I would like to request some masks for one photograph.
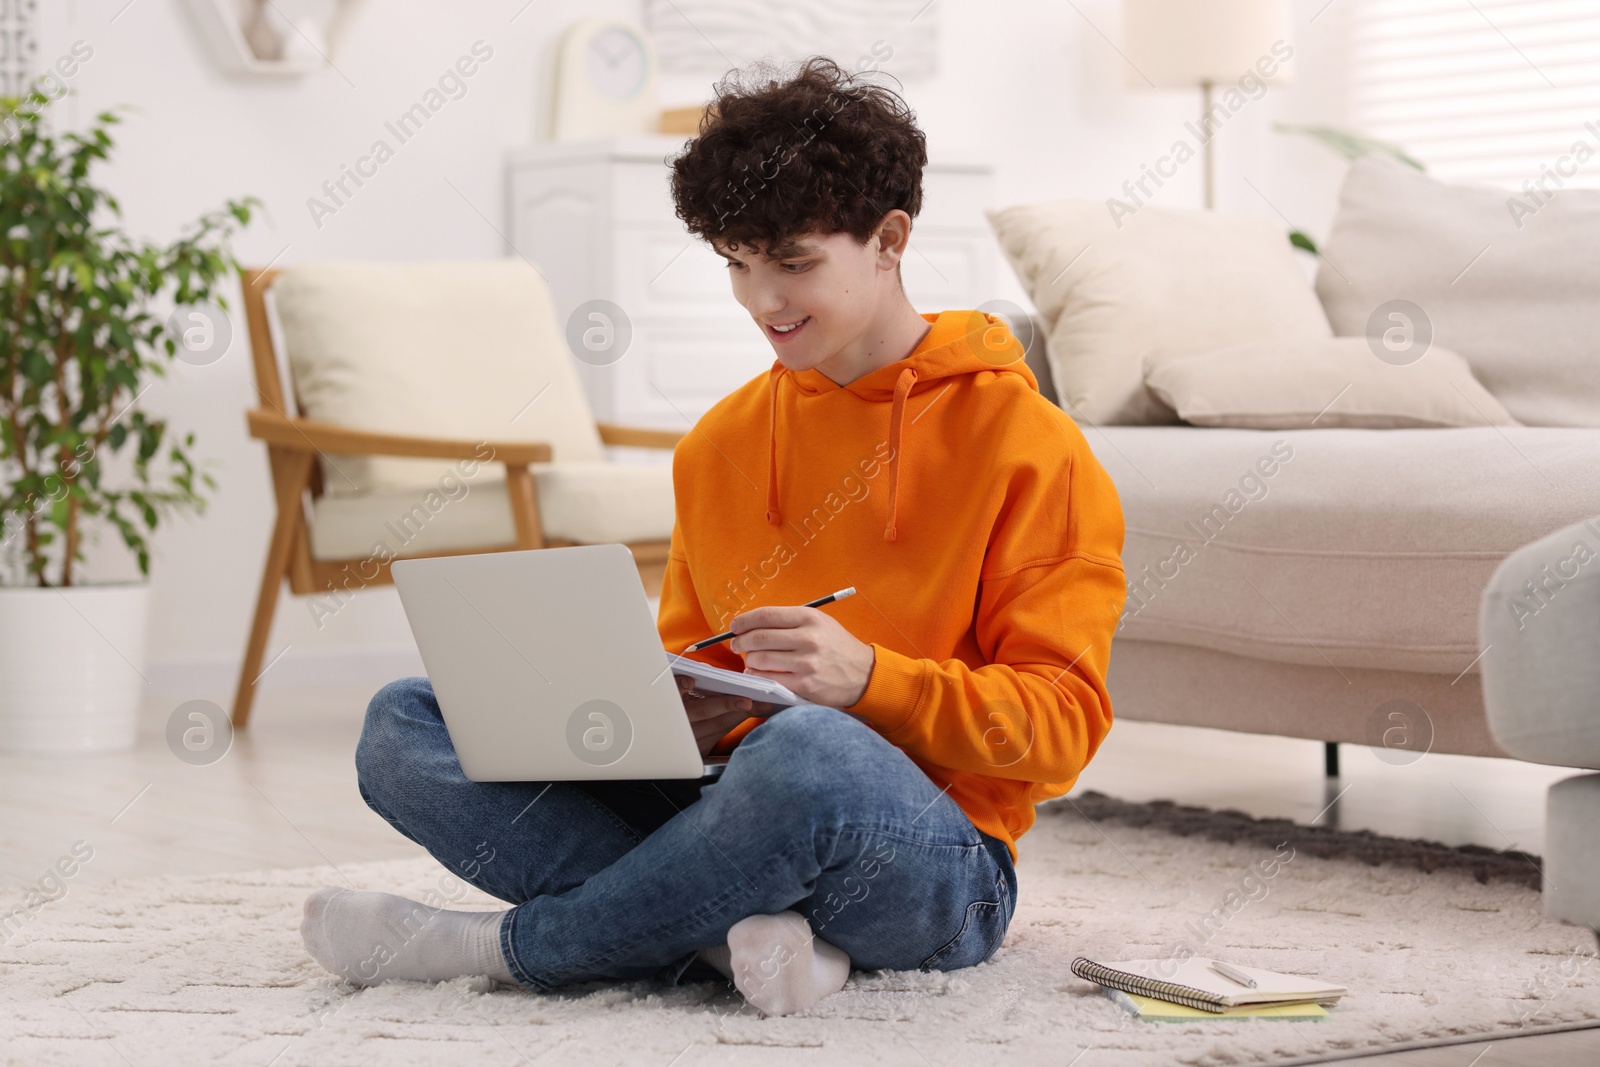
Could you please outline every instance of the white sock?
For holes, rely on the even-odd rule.
[[[356,985],[370,986],[394,979],[434,982],[464,976],[484,976],[515,984],[500,947],[499,931],[505,912],[474,912],[437,909],[396,895],[331,887],[316,891],[305,900],[301,932],[307,950],[324,967]]]
[[[846,952],[814,935],[804,917],[793,910],[773,915],[752,915],[734,924],[729,931],[726,945],[701,950],[699,956],[732,980],[747,1001],[767,1016],[785,1015],[808,1009],[825,996],[842,990],[852,967]]]

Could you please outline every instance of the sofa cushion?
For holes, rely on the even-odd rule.
[[[1424,358],[1398,365],[1376,357],[1365,339],[1345,337],[1291,342],[1258,342],[1197,354],[1151,360],[1146,379],[1148,386],[1186,422],[1197,425],[1255,428],[1390,428],[1516,425],[1503,406],[1476,381],[1462,357],[1440,346],[1432,346]]]
[[[1432,342],[1462,354],[1481,383],[1523,424],[1600,427],[1600,229],[1600,190],[1563,189],[1541,204],[1521,192],[1446,185],[1383,155],[1356,160],[1347,173],[1315,286],[1336,334],[1361,336],[1406,323],[1420,345],[1423,332],[1431,332]],[[1389,305],[1402,300],[1421,312]]]
[[[392,490],[356,498],[323,496],[314,501],[310,522],[312,555],[319,559],[358,559],[414,556],[449,550],[503,546],[514,542],[515,533],[501,468],[488,463],[486,471],[501,470],[501,478],[467,483],[449,480],[425,490]],[[549,464],[532,467],[545,537],[584,544],[670,540],[674,519],[674,498],[670,464],[610,462]]]
[[[320,421],[374,431],[470,440],[550,442],[554,461],[600,461],[605,453],[542,277],[521,258],[479,261],[408,263],[316,263],[288,267],[271,288],[301,414]],[[334,455],[323,457],[324,492],[331,497],[400,490],[427,490],[455,466],[450,460]],[[475,477],[495,478],[493,465],[485,465]]]
[[[1046,325],[1052,379],[1062,407],[1080,421],[1102,424],[1174,423],[1177,416],[1145,387],[1146,358],[1199,352],[1255,341],[1294,341],[1329,337],[1331,329],[1281,224],[1270,220],[1146,206],[1128,215],[1114,215],[1102,201],[1058,201],[985,212],[1007,258]]]
[[[1117,486],[1127,528],[1123,559],[1130,588],[1118,639],[1165,641],[1283,662],[1456,674],[1477,668],[1479,598],[1497,564],[1517,547],[1600,510],[1600,430],[1531,427],[1373,430],[1349,429],[1281,430],[1106,427],[1090,431],[1087,438]]]

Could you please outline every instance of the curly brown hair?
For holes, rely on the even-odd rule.
[[[694,236],[777,258],[803,233],[846,233],[863,245],[887,212],[899,208],[915,219],[922,202],[922,172],[927,162],[926,140],[906,102],[895,92],[846,72],[827,56],[811,56],[785,81],[779,81],[769,63],[729,72],[714,87],[715,98],[703,114],[696,137],[670,162],[672,193],[677,214]]]

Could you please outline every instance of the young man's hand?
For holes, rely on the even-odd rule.
[[[694,679],[685,675],[674,675],[701,755],[706,756],[720,739],[732,728],[751,716],[765,714],[774,707],[770,703],[753,701],[749,698],[723,694],[714,694],[703,696],[689,696],[688,692],[694,688]]]
[[[867,687],[875,661],[874,647],[857,639],[832,616],[816,607],[771,605],[759,607],[733,617],[727,627],[738,635],[730,640],[729,649],[744,656],[746,673],[779,682],[809,702],[843,709],[858,702]]]

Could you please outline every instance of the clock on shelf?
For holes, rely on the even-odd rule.
[[[576,21],[566,30],[559,47],[549,133],[550,141],[573,141],[617,135],[655,132],[659,119],[656,101],[656,61],[654,51],[644,32],[635,25],[619,19],[588,18]]]

